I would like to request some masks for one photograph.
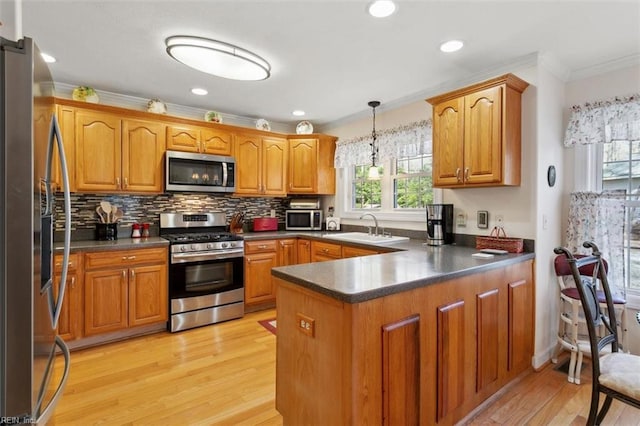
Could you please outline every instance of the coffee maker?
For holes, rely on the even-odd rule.
[[[453,204],[430,204],[426,206],[427,222],[427,245],[437,246],[445,244],[451,244],[454,242],[453,225]]]

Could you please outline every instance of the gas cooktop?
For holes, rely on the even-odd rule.
[[[189,243],[217,242],[228,241],[239,241],[243,239],[242,237],[237,235],[226,232],[199,232],[195,233],[179,233],[163,234],[162,237],[170,241],[172,244]]]

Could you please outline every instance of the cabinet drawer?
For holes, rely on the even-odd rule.
[[[276,251],[277,244],[276,240],[264,240],[260,241],[245,241],[245,244],[244,248],[245,254],[259,253],[272,252]]]
[[[88,270],[97,268],[112,267],[117,267],[150,263],[162,263],[167,262],[167,248],[150,248],[148,249],[142,249],[115,251],[89,252],[85,254],[85,268]]]
[[[68,266],[68,270],[69,272],[77,270],[79,264],[80,256],[78,253],[73,253],[69,255]],[[54,270],[59,273],[62,269],[63,255],[55,255],[54,260]]]
[[[342,257],[342,245],[316,241],[312,241],[311,246],[312,254],[313,256],[317,255],[326,257],[327,256],[332,257],[338,259]]]

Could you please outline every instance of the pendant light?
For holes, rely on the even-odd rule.
[[[378,152],[378,148],[376,142],[377,137],[375,127],[375,108],[380,105],[380,101],[368,101],[368,106],[372,108],[373,120],[372,141],[370,145],[372,149],[371,158],[372,164],[368,172],[368,179],[372,180],[376,180],[380,179],[378,168],[376,165],[376,161]]]

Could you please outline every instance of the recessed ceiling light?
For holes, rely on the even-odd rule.
[[[41,53],[41,56],[46,63],[54,63],[56,62],[56,58],[50,55],[45,53]]]
[[[213,75],[229,79],[250,81],[263,80],[269,77],[271,68],[270,64],[261,57],[243,48],[221,41],[192,36],[171,36],[165,40],[167,53],[176,60],[194,69]]]
[[[305,112],[301,110],[296,110],[292,112],[292,115],[297,116],[304,116],[305,114]]]
[[[192,87],[191,92],[196,95],[203,96],[208,94],[208,92],[206,89],[202,88],[193,88]]]
[[[459,50],[463,47],[464,43],[462,41],[458,40],[451,40],[441,44],[440,49],[443,52],[449,53],[454,52]]]
[[[390,0],[376,0],[369,5],[368,10],[369,14],[377,18],[382,18],[387,17],[394,13],[396,9],[396,6],[394,2]]]

